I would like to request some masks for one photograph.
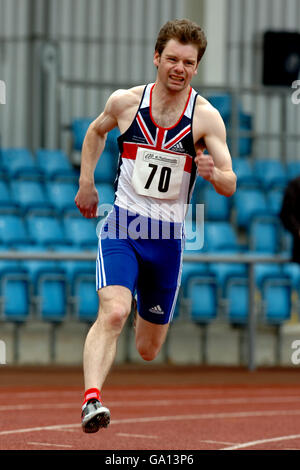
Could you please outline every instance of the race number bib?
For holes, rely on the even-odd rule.
[[[186,156],[182,155],[178,155],[156,151],[151,149],[139,148],[137,152],[132,179],[132,183],[133,187],[138,194],[155,198],[166,199],[176,199],[179,197],[183,175]]]

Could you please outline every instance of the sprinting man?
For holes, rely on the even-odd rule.
[[[107,133],[117,126],[121,134],[118,140],[120,153],[114,207],[108,216],[99,236],[96,277],[99,305],[98,317],[88,333],[84,347],[83,360],[85,391],[82,409],[82,427],[84,432],[91,433],[109,425],[110,411],[101,402],[100,392],[115,358],[118,338],[131,311],[133,296],[137,297],[137,313],[135,329],[136,348],[144,360],[151,361],[157,356],[165,340],[175,306],[180,283],[184,237],[184,221],[197,175],[210,182],[218,193],[230,197],[236,190],[236,180],[229,151],[226,142],[225,126],[219,112],[194,90],[190,84],[198,69],[199,63],[206,49],[207,41],[203,30],[192,21],[186,19],[169,21],[161,28],[156,41],[153,63],[157,69],[156,82],[126,90],[117,90],[110,96],[102,113],[90,124],[84,140],[78,192],[75,199],[76,204],[82,215],[88,218],[95,217],[99,200],[94,181],[94,171],[99,157],[104,149]],[[137,217],[140,233],[134,223]]]

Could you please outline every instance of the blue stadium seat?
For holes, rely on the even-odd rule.
[[[52,181],[46,183],[46,191],[48,199],[52,205],[58,213],[65,213],[69,211],[73,211],[78,210],[75,204],[75,197],[77,193],[78,189],[78,185],[72,182],[58,181]]]
[[[87,131],[89,126],[95,118],[88,117],[84,117],[80,118],[73,119],[71,124],[71,128],[73,140],[73,149],[76,150],[81,151],[83,142]],[[107,133],[106,150],[112,154],[113,158],[117,158],[119,151],[117,141],[117,139],[120,134],[119,130],[116,128]]]
[[[229,278],[224,287],[224,296],[226,300],[226,315],[227,319],[232,325],[239,326],[244,326],[248,323],[249,309],[249,295],[248,282],[247,278],[238,276],[236,277],[233,276]]]
[[[290,262],[283,265],[282,270],[284,274],[284,275],[288,276],[289,280],[290,280],[294,290],[299,292],[300,286],[300,266],[298,263],[294,262]]]
[[[115,191],[113,185],[108,183],[99,183],[95,185],[98,191],[99,199],[99,204],[107,204],[112,205],[114,204],[115,196]]]
[[[90,323],[96,320],[99,305],[98,296],[95,285],[95,277],[94,273],[86,273],[77,277],[74,283],[74,289],[73,294],[75,298],[75,315],[79,321],[82,321]]]
[[[214,222],[206,222],[204,225],[204,247],[206,251],[211,252],[228,252],[241,251],[241,246],[239,245],[237,236],[233,227],[229,222],[216,221]]]
[[[240,263],[227,263],[217,262],[215,263],[210,263],[209,268],[210,272],[214,275],[217,281],[219,288],[222,297],[226,296],[225,287],[231,278],[237,279],[235,278],[241,278],[243,279],[247,277],[247,265]]]
[[[190,279],[204,275],[209,276],[209,272],[208,263],[204,263],[190,262],[184,261],[182,267],[181,283],[183,296],[186,297],[187,295],[187,287],[190,280]]]
[[[115,179],[116,175],[118,156],[113,154],[105,148],[100,157],[95,169],[94,178],[96,183],[113,183]]]
[[[257,176],[263,188],[267,190],[275,186],[281,187],[285,187],[287,183],[287,175],[285,166],[282,162],[278,160],[268,159],[257,159],[254,163],[254,172]]]
[[[219,111],[223,119],[223,120],[227,121],[230,119],[232,107],[232,100],[230,95],[228,94],[215,94],[217,95],[212,95],[207,97],[208,101]]]
[[[187,296],[190,302],[189,315],[192,321],[200,325],[209,323],[217,317],[218,299],[217,280],[212,276],[207,277],[207,276],[192,277],[188,283],[187,290]]]
[[[29,281],[25,271],[20,270],[19,272],[7,274],[0,277],[0,293],[2,314],[4,320],[14,322],[24,322],[28,318],[30,311],[30,300]]]
[[[225,125],[228,130],[231,128],[232,100],[232,98],[230,94],[215,94],[207,97],[208,101],[219,111],[224,121]],[[248,114],[243,111],[241,103],[239,103],[238,106],[238,117],[237,115],[239,129],[242,131],[251,131],[252,127],[252,116]],[[249,136],[239,138],[238,148],[238,152],[240,156],[247,156],[251,154],[252,144],[252,140]],[[231,147],[231,136],[227,139],[229,147]]]
[[[118,158],[119,150],[118,144],[117,140],[120,135],[120,132],[118,128],[113,128],[107,135],[106,148],[111,152],[114,158]]]
[[[254,252],[262,252],[267,253],[274,254],[279,252],[281,247],[280,245],[281,239],[281,229],[279,219],[275,217],[265,217],[252,220],[249,230],[249,249]]]
[[[98,241],[96,230],[96,219],[87,219],[79,215],[80,216],[65,216],[63,222],[65,237],[70,243],[79,247],[84,248],[97,247]]]
[[[22,268],[26,271],[31,284],[36,314],[42,320],[54,322],[59,322],[63,320],[67,311],[67,301],[68,289],[66,276],[64,271],[57,261],[49,257],[49,259],[26,259],[21,261]],[[17,250],[27,253],[45,252],[45,248],[40,245],[20,245]]]
[[[233,205],[236,212],[236,223],[239,228],[247,229],[251,222],[254,217],[265,215],[269,215],[269,210],[265,194],[262,190],[258,189],[249,189],[241,188],[233,195]]]
[[[20,210],[24,213],[37,209],[40,211],[51,211],[53,207],[50,202],[49,202],[42,183],[38,181],[17,180],[10,183],[11,191],[14,196],[14,200],[18,205]]]
[[[259,185],[259,181],[258,177],[254,173],[252,164],[250,160],[242,157],[240,158],[236,157],[232,159],[232,163],[233,169],[237,176],[237,184],[238,188],[242,187],[247,188],[257,188]]]
[[[241,132],[241,133],[246,131],[247,133],[251,131],[253,127],[253,116],[242,111],[241,110],[238,116],[239,128]],[[247,156],[251,155],[252,149],[252,138],[247,136],[241,136],[239,139],[238,147],[238,151],[240,156]],[[230,138],[228,143],[230,148]]]
[[[73,149],[78,150],[80,151],[82,147],[83,141],[89,126],[93,120],[93,118],[77,118],[72,121],[71,126],[72,133],[73,139]]]
[[[277,325],[281,324],[287,321],[291,318],[292,302],[292,282],[288,279],[268,279],[263,283],[262,288],[262,296],[264,319],[268,324]]]
[[[75,181],[78,179],[78,175],[67,156],[63,151],[59,149],[55,150],[44,149],[40,149],[36,151],[36,157],[37,165],[40,169],[44,176],[45,180],[56,180],[54,179]]]
[[[28,276],[20,261],[14,259],[10,260],[0,259],[0,318],[7,321],[16,322],[25,322],[30,312],[30,284]],[[0,246],[0,251],[7,251],[7,247],[3,246]]]
[[[288,180],[291,180],[300,176],[300,161],[298,160],[294,160],[296,161],[291,161],[287,162],[287,176]]]
[[[0,212],[3,213],[8,213],[17,212],[18,210],[18,204],[14,201],[14,197],[11,193],[10,188],[6,181],[2,180],[0,180]]]
[[[24,148],[8,148],[1,150],[1,158],[3,167],[9,179],[15,178],[30,179],[40,179],[42,176],[42,174],[36,163],[32,154],[28,149]]]
[[[293,243],[293,235],[283,227],[282,228],[281,242],[282,248],[282,252],[286,254],[286,256],[291,256]]]
[[[40,276],[37,291],[37,310],[40,317],[43,321],[58,322],[63,321],[67,314],[67,307],[68,309],[67,301],[68,297],[66,280],[63,274],[49,274],[49,273],[44,276]]]
[[[266,280],[287,278],[287,277],[283,272],[282,267],[280,264],[274,263],[257,263],[254,267],[254,272],[256,285],[258,289],[262,289],[262,285]],[[268,253],[262,253],[264,252],[260,253],[264,256],[265,255],[271,255]]]
[[[56,261],[60,269],[62,269],[65,275],[72,290],[72,286],[76,278],[77,277],[83,274],[93,274],[94,278],[94,286],[95,284],[95,271],[97,250],[97,246],[95,244],[95,259],[91,261],[89,260],[70,260],[64,259]],[[82,253],[82,250],[78,246],[74,245],[59,245],[53,247],[53,251],[60,253],[78,253],[78,252]]]
[[[19,261],[20,265],[27,273],[32,283],[34,290],[37,284],[39,276],[44,275],[48,273],[62,273],[57,261],[50,258],[48,259],[23,259]],[[25,244],[21,244],[16,247],[17,251],[26,253],[27,255],[32,252],[32,254],[45,252],[45,247],[39,245]]]
[[[218,194],[212,186],[204,187],[202,201],[204,204],[205,216],[205,220],[214,221],[228,221],[230,217],[231,203],[230,199],[228,197]]]
[[[23,220],[20,216],[13,214],[2,214],[0,218],[0,243],[4,244],[4,245],[12,247],[22,243],[30,243],[31,239],[30,235]]]
[[[282,206],[282,204],[284,192],[283,188],[274,188],[267,191],[267,196],[266,194],[267,200],[267,204],[271,215],[278,217]]]
[[[35,244],[42,246],[49,246],[57,244],[69,244],[68,240],[66,240],[63,228],[61,223],[59,219],[52,216],[42,215],[33,215],[35,214],[26,216],[27,228],[31,238]]]
[[[84,260],[80,261],[74,260],[59,260],[58,265],[63,271],[69,286],[70,301],[72,310],[72,316],[76,318],[77,320],[85,322],[91,322],[95,320],[97,316],[98,306],[98,296],[96,290],[95,265],[95,261]],[[53,249],[57,252],[73,253],[78,252],[79,247],[74,245],[75,246],[58,246]],[[95,246],[94,258],[96,261],[96,255],[97,247]],[[79,253],[83,253],[81,249]]]

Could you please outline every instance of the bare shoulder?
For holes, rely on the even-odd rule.
[[[107,102],[107,105],[116,116],[120,115],[124,111],[129,108],[137,106],[139,103],[144,89],[144,85],[140,85],[142,86],[138,86],[128,89],[119,89],[113,92]]]
[[[197,97],[195,112],[197,117],[203,118],[204,117],[210,121],[217,121],[222,120],[221,116],[218,110],[213,106],[211,104],[208,100],[203,97],[199,95]]]
[[[203,97],[198,95],[195,108],[195,116],[197,124],[199,124],[205,135],[212,132],[216,134],[222,135],[226,133],[225,126],[224,122],[218,110],[213,106],[211,104],[208,100]]]

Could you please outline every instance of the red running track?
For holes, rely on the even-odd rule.
[[[184,385],[134,385],[126,386],[109,384],[104,390],[102,396],[105,405],[110,408],[112,421],[108,429],[102,430],[95,434],[89,435],[83,433],[80,426],[80,411],[82,400],[82,388],[78,386],[64,387],[44,386],[0,388],[0,450],[182,450],[292,450],[300,450],[300,384],[227,384],[198,384],[192,383]]]

